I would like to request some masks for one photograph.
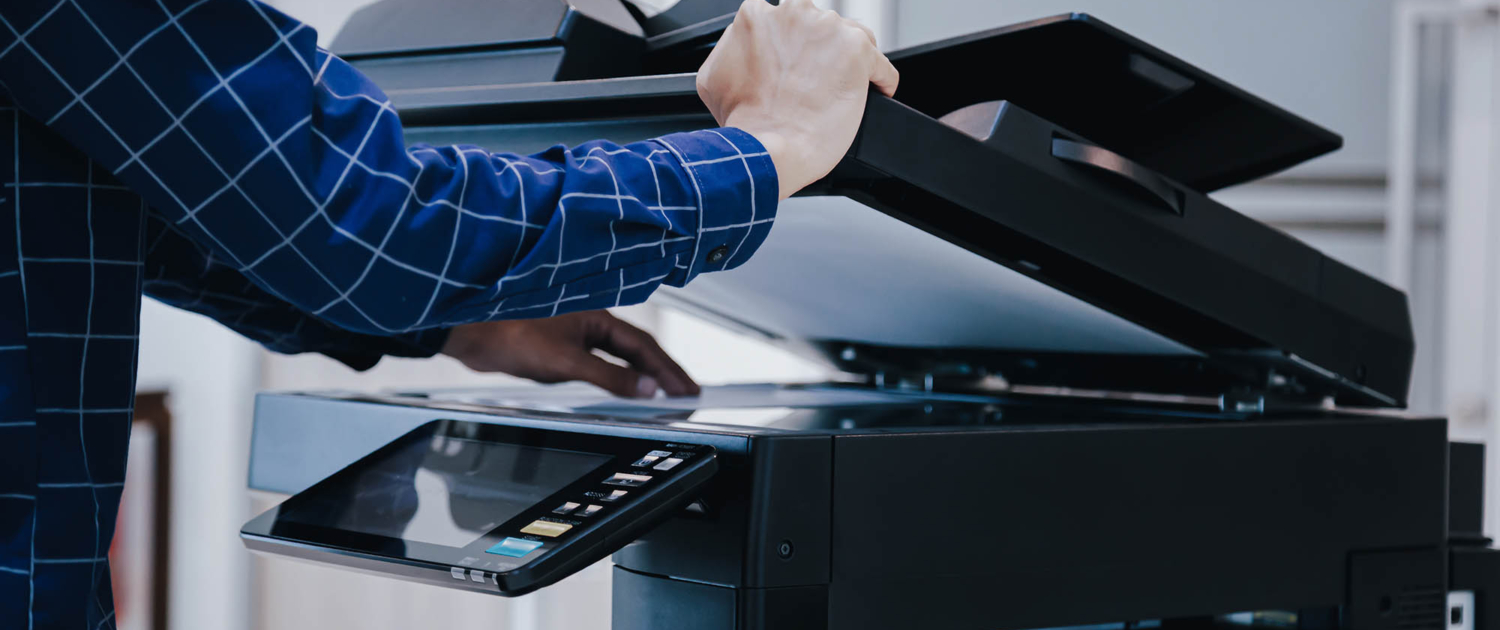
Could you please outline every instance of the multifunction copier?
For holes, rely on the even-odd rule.
[[[1483,447],[1448,443],[1445,419],[1403,415],[1414,350],[1405,295],[1207,196],[1339,148],[1341,138],[1087,15],[1071,13],[906,49],[889,55],[903,76],[896,98],[872,94],[857,140],[835,172],[783,206],[767,242],[744,267],[659,291],[653,300],[822,362],[841,376],[828,382],[709,387],[695,399],[618,400],[583,386],[349,393],[264,393],[256,401],[249,486],[292,496],[242,529],[248,548],[420,582],[501,595],[525,595],[610,556],[616,630],[1178,628],[1254,626],[1334,630],[1500,629],[1500,557],[1483,534]],[[696,95],[693,74],[732,17],[737,1],[686,0],[662,11],[619,0],[384,0],[357,12],[333,47],[388,91],[413,143],[469,144],[522,153],[599,138],[625,142],[715,125]]]

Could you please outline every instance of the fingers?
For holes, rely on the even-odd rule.
[[[885,55],[876,52],[877,57],[870,81],[883,93],[889,97],[894,97],[899,83],[900,76],[899,72]]]
[[[656,380],[668,396],[689,396],[698,394],[700,389],[683,368],[670,357],[650,334],[628,323],[611,316],[605,324],[606,328],[598,344],[599,348],[625,360],[642,373]]]
[[[649,398],[654,396],[659,385],[655,379],[629,368],[616,365],[585,351],[575,358],[566,371],[571,379],[580,380],[593,384],[617,396],[628,398]]]
[[[848,26],[852,27],[863,33],[871,46],[870,53],[875,56],[874,63],[871,73],[870,80],[884,95],[894,97],[899,83],[899,72],[884,54],[879,51],[878,39],[873,30],[866,25],[854,20],[837,16],[837,12],[827,11],[829,15],[840,20]],[[783,0],[782,6],[790,6],[796,4],[812,5],[812,0]]]
[[[874,63],[871,73],[870,81],[887,96],[894,96],[899,82],[899,72],[884,54],[879,51],[877,38],[872,29],[861,23],[845,18],[847,23],[864,33],[872,47],[870,53],[875,56]]]

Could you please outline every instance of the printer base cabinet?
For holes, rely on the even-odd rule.
[[[1440,420],[1374,417],[1327,419],[1284,417],[1235,423],[1076,424],[981,431],[834,436],[831,452],[832,491],[816,520],[831,529],[827,571],[802,581],[762,579],[768,572],[748,562],[740,580],[718,579],[693,558],[735,556],[686,545],[706,537],[694,528],[728,528],[715,519],[685,520],[646,536],[637,550],[615,556],[614,618],[615,628],[756,630],[764,628],[1023,630],[1077,626],[1176,629],[1266,627],[1314,630],[1500,630],[1500,613],[1486,605],[1500,589],[1500,570],[1482,535],[1450,533],[1449,520],[1466,532],[1480,529],[1465,517],[1483,493],[1462,471],[1450,474],[1446,425]],[[720,508],[752,521],[779,522],[777,491],[752,483]],[[747,527],[733,551],[753,561],[771,545],[757,538],[765,528]],[[1449,591],[1471,593],[1468,611],[1452,612]],[[752,441],[751,449],[775,461],[782,451],[760,442]],[[805,452],[786,452],[804,466],[818,460]],[[811,520],[817,511],[799,503],[796,514]],[[759,464],[772,471],[795,462],[765,461]]]
[[[1354,554],[1350,559],[1347,606],[1303,609],[1298,611],[1247,611],[1150,620],[1123,620],[1114,624],[1093,624],[1089,627],[1128,630],[1156,625],[1163,630],[1212,630],[1253,627],[1310,630],[1500,630],[1500,551],[1479,548],[1431,549]],[[864,621],[852,626],[830,617],[828,588],[821,586],[770,588],[733,588],[641,574],[616,566],[613,573],[613,630],[814,630],[854,628],[865,630],[927,627],[904,622],[868,625]],[[1193,609],[1192,593],[1179,593],[1180,611]],[[997,620],[1005,617],[1002,611],[994,611]],[[1080,598],[1079,606],[1087,607],[1087,598]]]
[[[636,573],[617,566],[613,569],[612,630],[657,630],[678,629],[711,630],[819,630],[828,628],[828,590],[822,586],[770,588],[730,588]]]

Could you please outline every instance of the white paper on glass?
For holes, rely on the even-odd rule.
[[[662,396],[646,399],[617,398],[605,391],[584,383],[568,383],[556,385],[440,390],[427,392],[430,400],[544,411],[599,413],[606,414],[622,410],[650,410],[658,412],[725,409],[805,408],[894,404],[911,404],[915,401],[964,400],[985,400],[981,397],[924,392],[912,392],[819,385],[792,387],[776,384],[741,384],[704,387],[700,396],[675,398]]]

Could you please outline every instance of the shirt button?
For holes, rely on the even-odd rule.
[[[719,263],[727,256],[729,251],[727,245],[717,247],[709,252],[706,259],[710,263]]]

